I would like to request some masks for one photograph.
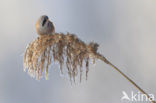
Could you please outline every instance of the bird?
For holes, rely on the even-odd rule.
[[[42,36],[43,35],[51,35],[55,33],[55,28],[53,24],[54,23],[50,21],[48,16],[47,15],[43,15],[39,17],[39,18],[36,22],[35,27],[38,34],[38,35]]]

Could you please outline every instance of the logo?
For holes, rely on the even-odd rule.
[[[150,98],[149,99],[146,95],[139,92],[135,93],[132,91],[131,92],[130,94],[129,94],[124,91],[122,91],[122,94],[121,101],[131,101],[131,102],[135,101],[136,103],[136,101],[140,102],[147,101],[154,101],[154,99],[155,99],[153,94],[148,94]]]

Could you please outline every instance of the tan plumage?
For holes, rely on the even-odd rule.
[[[48,16],[44,15],[40,17],[37,21],[35,25],[36,30],[39,35],[50,35],[55,33],[55,28],[53,24],[49,19]]]

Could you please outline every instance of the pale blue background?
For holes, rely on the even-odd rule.
[[[156,96],[156,44],[156,0],[0,0],[0,103],[123,103],[120,99],[122,96],[122,91],[129,93],[133,91],[137,93],[137,90],[126,80],[110,67],[100,61],[96,62],[96,66],[90,68],[88,81],[83,80],[82,84],[71,85],[67,78],[61,77],[57,65],[55,69],[50,69],[49,80],[45,80],[37,81],[29,77],[23,70],[23,54],[27,44],[37,37],[37,35],[34,26],[36,21],[40,15],[46,14],[53,22],[57,32],[69,32],[74,33],[85,42],[94,41],[100,44],[99,52],[103,54],[118,67],[131,78],[147,92],[152,93]]]

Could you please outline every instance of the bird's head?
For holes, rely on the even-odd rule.
[[[43,27],[45,26],[43,25],[47,24],[45,23],[49,21],[49,20],[48,16],[44,15],[42,15],[38,20],[38,24]]]
[[[39,35],[51,34],[55,32],[55,29],[53,23],[49,20],[48,16],[44,15],[40,16],[35,25],[36,30]]]

